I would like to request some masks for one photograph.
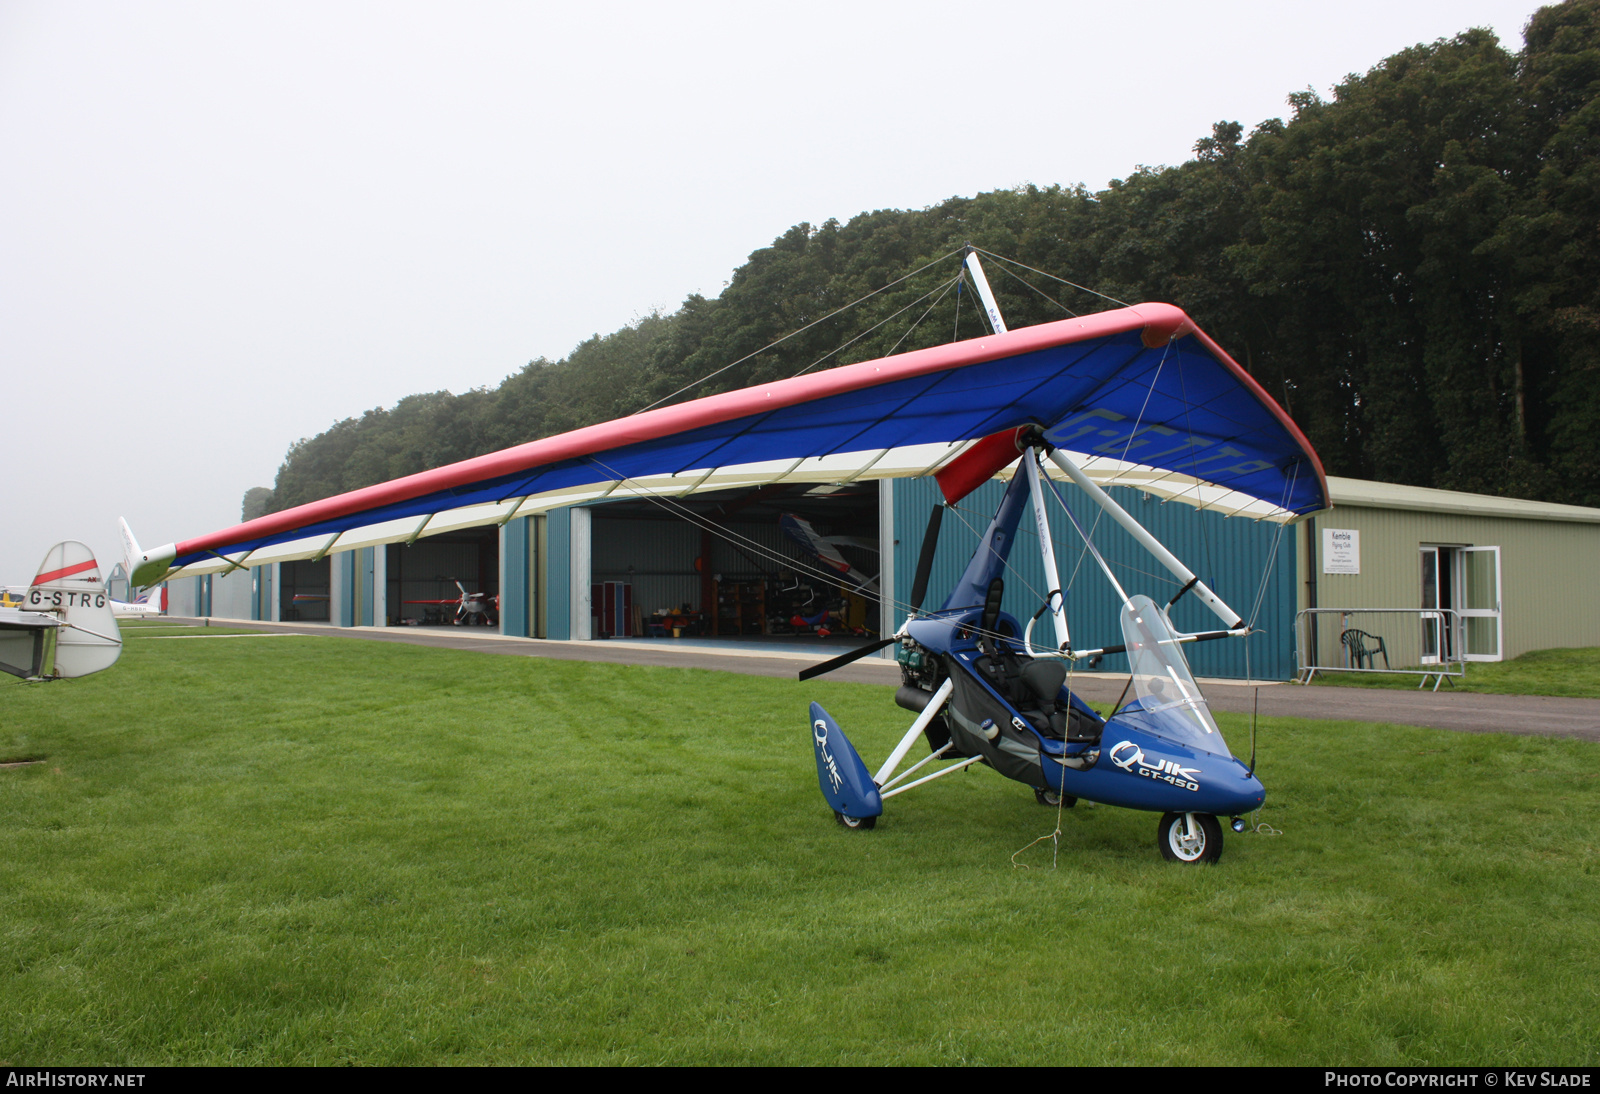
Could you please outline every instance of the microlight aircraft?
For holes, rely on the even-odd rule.
[[[991,325],[987,335],[653,409],[300,506],[141,554],[130,573],[140,586],[185,574],[219,572],[509,521],[567,506],[641,497],[672,510],[675,499],[698,492],[794,483],[839,484],[874,478],[937,477],[945,501],[931,517],[906,621],[882,644],[896,644],[903,675],[901,702],[919,715],[876,775],[870,774],[833,719],[813,704],[809,725],[822,793],[841,824],[871,828],[889,797],[977,763],[1033,787],[1039,796],[1083,798],[1162,814],[1158,845],[1167,858],[1214,862],[1221,849],[1220,817],[1258,807],[1265,793],[1251,770],[1233,757],[1185,663],[1183,644],[1248,633],[1246,621],[1123,510],[1102,488],[1118,484],[1227,515],[1285,523],[1327,508],[1327,482],[1315,452],[1284,411],[1181,310],[1168,304],[1144,304],[1008,331],[973,250],[963,260]],[[1003,574],[1020,523],[1031,511],[1049,575],[1056,573],[1044,504],[1065,504],[1055,483],[1062,477],[1078,485],[1220,619],[1218,631],[1182,633],[1171,624],[1166,607],[1126,591],[1085,534],[1086,545],[1118,595],[1117,644],[1074,650],[1058,579],[1033,621],[1049,616],[1047,639],[1000,611]],[[921,611],[942,511],[1014,464],[1011,484],[966,571],[939,610]],[[1102,719],[1064,686],[1067,662],[1117,653],[1130,657],[1132,701]],[[894,774],[920,735],[944,767],[913,782]],[[874,650],[869,646],[806,672],[814,676]]]
[[[836,573],[842,586],[852,592],[867,593],[876,591],[878,577],[867,575],[853,566],[840,551],[841,545],[877,553],[877,544],[857,537],[821,535],[805,518],[795,514],[785,513],[780,516],[780,527],[819,563]]]
[[[468,592],[460,580],[450,579],[457,587],[460,593],[459,598],[425,599],[405,600],[406,604],[441,606],[454,606],[455,610],[452,622],[456,625],[471,625],[475,623],[487,626],[494,625],[498,598],[492,598],[485,592]]]

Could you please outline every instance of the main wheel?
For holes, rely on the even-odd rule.
[[[1209,814],[1168,812],[1161,817],[1158,829],[1158,847],[1166,860],[1188,863],[1215,863],[1221,856],[1223,844],[1222,828],[1216,817]],[[1194,835],[1190,835],[1185,820],[1186,816],[1193,819]]]
[[[1041,805],[1053,808],[1059,806],[1066,808],[1072,808],[1078,799],[1071,795],[1064,796],[1055,791],[1036,787],[1034,791],[1037,802]]]
[[[877,817],[856,818],[847,816],[841,813],[835,812],[836,821],[842,826],[850,829],[869,830],[875,828]]]

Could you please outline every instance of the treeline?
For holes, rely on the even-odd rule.
[[[1099,193],[1057,186],[993,192],[916,211],[891,210],[791,229],[736,271],[724,292],[583,343],[562,361],[536,360],[492,390],[414,395],[293,445],[277,477],[271,511],[646,408],[982,332],[971,296],[948,291],[954,258],[896,284],[896,280],[969,242],[1125,301],[1164,300],[1184,308],[1289,409],[1335,475],[1600,506],[1600,0],[1572,0],[1534,14],[1521,53],[1509,53],[1485,30],[1405,50],[1335,88],[1331,101],[1308,91],[1290,95],[1291,119],[1264,121],[1246,136],[1238,122],[1218,123],[1183,166],[1143,170]],[[1012,327],[1115,306],[1101,298],[1025,273],[1032,289],[990,261],[990,276]],[[865,304],[764,350],[771,343],[878,289]]]

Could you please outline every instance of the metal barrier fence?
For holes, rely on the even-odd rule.
[[[1302,610],[1296,614],[1297,681],[1308,684],[1318,672],[1369,672],[1419,675],[1419,690],[1434,676],[1433,691],[1446,679],[1465,676],[1465,635],[1460,615],[1451,609],[1316,608]]]

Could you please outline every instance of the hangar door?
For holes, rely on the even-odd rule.
[[[491,526],[421,538],[413,544],[389,544],[385,561],[387,624],[412,626],[457,625],[482,625],[498,621],[499,573],[499,527]],[[488,604],[488,611],[461,612],[463,597]]]
[[[854,645],[877,635],[882,567],[879,556],[879,483],[871,482],[831,485],[796,483],[703,494],[662,504],[646,500],[618,502],[591,508],[590,608],[592,637],[718,638]]]

